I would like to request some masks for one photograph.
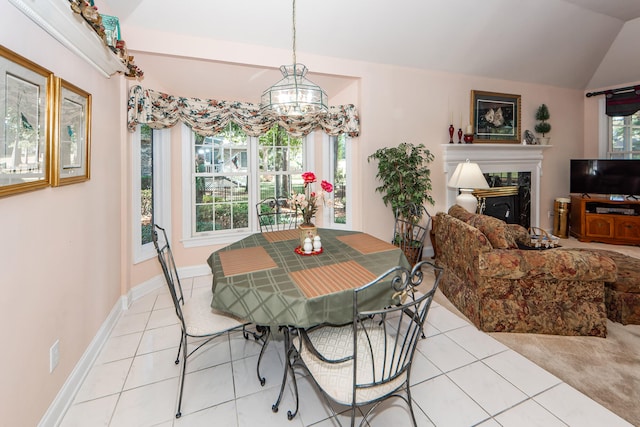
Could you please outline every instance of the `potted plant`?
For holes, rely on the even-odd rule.
[[[539,121],[534,128],[536,132],[542,134],[542,137],[540,138],[540,142],[543,146],[549,144],[550,138],[545,135],[551,131],[551,125],[547,121],[550,117],[548,108],[545,104],[541,104],[537,109],[535,118]]]
[[[395,147],[386,147],[379,149],[368,157],[368,161],[378,160],[378,171],[375,177],[382,182],[375,190],[381,194],[385,206],[390,206],[396,217],[396,221],[403,219],[403,223],[408,224],[403,230],[395,229],[393,243],[401,247],[408,247],[415,246],[416,242],[404,242],[404,236],[414,236],[411,224],[417,224],[422,218],[422,213],[427,211],[423,209],[415,209],[423,206],[426,201],[433,206],[434,201],[430,193],[432,188],[429,165],[435,157],[423,144],[415,145],[408,143],[402,143]],[[421,249],[422,242],[417,242]]]

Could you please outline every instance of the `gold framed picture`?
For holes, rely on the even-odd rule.
[[[521,96],[517,95],[482,91],[471,90],[471,105],[470,116],[474,132],[474,143],[520,143],[521,123]]]
[[[91,118],[91,111],[92,97],[89,93],[60,78],[55,77],[55,93],[56,105],[54,117],[55,127],[55,134],[53,140],[51,185],[58,186],[82,182],[90,179]]]
[[[52,136],[52,123],[54,80],[54,73],[0,45],[0,112],[2,119],[0,123],[0,197],[47,187],[50,181],[50,151]]]

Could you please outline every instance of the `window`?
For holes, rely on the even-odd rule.
[[[151,238],[152,227],[154,222],[160,224],[164,227],[169,228],[169,169],[169,153],[170,143],[168,130],[153,130],[146,125],[140,125],[132,137],[132,174],[133,178],[132,201],[132,227],[134,263],[151,258],[156,255]]]
[[[293,138],[277,125],[259,137],[249,137],[235,123],[230,123],[223,131],[213,136],[203,136],[196,134],[187,127],[183,125],[183,158],[187,162],[183,179],[189,183],[190,191],[184,194],[183,210],[185,219],[183,227],[186,247],[212,244],[211,237],[216,236],[216,243],[230,242],[244,234],[254,232],[259,229],[255,216],[255,206],[260,200],[270,197],[287,197],[292,191],[301,191],[303,184],[300,176],[304,171],[304,165],[309,163],[305,157],[311,138]]]
[[[612,159],[640,159],[640,111],[630,116],[619,116],[609,117],[609,134],[608,157]]]
[[[351,162],[351,147],[347,137],[343,134],[336,136],[326,136],[327,141],[322,145],[326,148],[323,157],[327,166],[324,173],[328,177],[328,180],[334,184],[333,209],[325,209],[325,223],[328,227],[339,228],[351,228],[351,223],[350,192],[351,172],[349,166]]]
[[[249,198],[250,184],[248,163],[249,157],[250,139],[236,124],[231,124],[222,132],[212,137],[204,137],[194,133],[193,171],[192,190],[195,195],[194,208],[195,220],[193,234],[214,231],[247,229],[249,225]]]
[[[141,215],[140,219],[141,235],[140,244],[144,245],[152,242],[153,214],[154,203],[153,196],[153,133],[151,128],[146,125],[140,126],[140,172],[139,176],[140,182],[140,207]]]

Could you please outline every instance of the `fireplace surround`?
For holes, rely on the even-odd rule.
[[[446,183],[458,164],[467,160],[478,164],[484,173],[530,172],[530,204],[531,208],[530,215],[530,226],[539,228],[540,220],[540,181],[542,174],[543,151],[552,147],[548,145],[498,144],[443,144],[443,162]],[[446,196],[447,208],[456,203],[457,189],[447,187]]]

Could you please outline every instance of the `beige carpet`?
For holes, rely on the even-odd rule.
[[[634,425],[640,426],[640,325],[624,325],[609,321],[607,322],[608,333],[606,338],[561,336],[536,334],[498,333],[489,333],[492,337],[526,357],[541,367]],[[588,247],[620,251],[630,256],[640,257],[640,247],[582,243],[571,238],[561,240],[561,245],[567,247]],[[435,300],[460,316],[464,317],[446,298],[439,290]]]

